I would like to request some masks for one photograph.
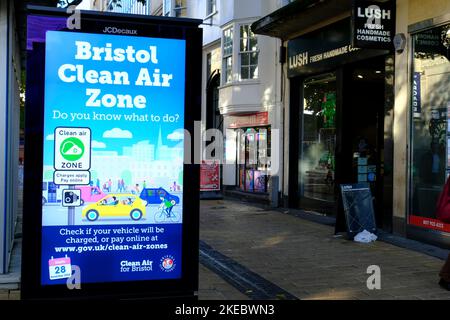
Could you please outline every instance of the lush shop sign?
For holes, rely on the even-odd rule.
[[[393,46],[393,38],[395,35],[395,11],[396,5],[395,1],[382,2],[359,0],[354,0],[352,11],[352,43],[354,47],[360,48],[383,49],[390,50]]]
[[[41,11],[28,17],[29,33],[27,88],[27,111],[26,127],[29,133],[26,156],[33,155],[35,161],[27,161],[25,180],[24,237],[23,294],[25,298],[65,298],[113,295],[122,296],[169,296],[173,294],[191,296],[196,289],[196,250],[191,243],[198,243],[198,201],[198,170],[184,162],[185,147],[181,132],[192,129],[196,115],[192,106],[199,93],[199,82],[186,83],[186,78],[191,79],[193,70],[188,64],[198,67],[201,50],[201,34],[194,22],[167,22],[144,20],[134,25],[128,16],[102,15],[104,25],[120,27],[123,22],[136,29],[133,35],[105,34],[98,33],[98,16],[94,13],[87,14],[83,30],[66,30],[57,11]],[[75,283],[81,290],[70,290],[69,283]],[[147,33],[157,24],[159,32]],[[173,29],[180,30],[175,36]]]
[[[371,49],[362,50],[356,47],[352,44],[351,29],[351,23],[350,19],[345,19],[316,31],[300,36],[289,41],[288,46],[288,76],[293,77],[301,75],[307,75],[331,70],[335,69],[341,65],[387,53],[383,50],[369,50]]]

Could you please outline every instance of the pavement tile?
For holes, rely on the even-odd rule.
[[[20,300],[20,290],[10,290],[8,299],[11,300]]]
[[[213,248],[299,298],[310,299],[423,299],[425,291],[428,298],[450,299],[450,294],[442,290],[437,284],[439,271],[444,263],[439,259],[379,241],[368,245],[349,241],[342,237],[334,237],[334,227],[319,224],[275,211],[262,210],[250,204],[237,201],[224,200],[220,201],[210,200],[201,202],[201,239]],[[382,290],[368,291],[366,283],[369,276],[366,269],[372,265],[378,265],[381,269]],[[211,210],[212,207],[217,207],[220,202],[220,209]]]
[[[198,296],[199,300],[248,300],[249,298],[245,295],[229,284],[219,276],[202,265],[199,265],[199,287]]]

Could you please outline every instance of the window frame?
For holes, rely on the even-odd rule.
[[[173,8],[172,0],[163,0],[163,16],[172,16],[172,6]],[[169,4],[169,9],[168,7]]]
[[[187,4],[187,0],[173,0],[173,6],[174,16],[177,17],[187,17],[187,8],[188,8]],[[177,3],[180,2],[179,4]]]
[[[212,15],[217,12],[217,0],[206,0],[206,16],[208,17]]]
[[[223,71],[222,76],[222,84],[228,84],[233,82],[233,63],[234,41],[234,25],[230,25],[223,30],[222,35],[222,67]],[[230,32],[229,36],[226,32]]]
[[[258,36],[252,32],[251,27],[251,23],[240,23],[239,26],[239,49],[238,53],[239,57],[238,62],[239,60],[239,81],[253,81],[259,79],[259,55],[260,51],[258,43]],[[242,61],[243,55],[248,55],[248,64],[243,65]],[[256,50],[250,47],[253,36],[256,44]],[[256,64],[251,64],[252,54],[256,54]],[[244,38],[246,42],[247,50],[243,51],[242,48]],[[251,74],[252,67],[255,67],[256,76],[250,76]],[[243,77],[243,71],[242,73],[243,68],[247,68],[247,77]],[[243,27],[247,28],[247,35],[245,38],[243,35]]]

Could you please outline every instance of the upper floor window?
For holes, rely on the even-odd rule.
[[[216,12],[217,7],[216,6],[216,0],[206,0],[207,2],[207,13],[206,11],[207,16]]]
[[[284,6],[293,2],[297,0],[282,0],[281,4],[283,5],[281,6]]]
[[[171,15],[172,5],[172,0],[164,0],[163,4],[163,8],[164,16],[169,16]]]
[[[177,17],[186,17],[187,15],[187,7],[186,0],[175,0],[175,7],[174,9],[176,18]]]
[[[259,50],[257,42],[257,37],[252,31],[250,25],[241,25],[240,28],[240,79],[258,79],[258,62]]]
[[[225,29],[223,33],[223,65],[224,83],[228,83],[232,81],[232,66],[233,44],[233,29],[234,28],[230,27],[226,29]]]

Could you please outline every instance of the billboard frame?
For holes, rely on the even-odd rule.
[[[27,93],[25,119],[25,157],[24,178],[24,199],[21,297],[28,300],[55,299],[103,299],[107,298],[122,299],[151,299],[172,298],[195,299],[198,288],[198,251],[199,229],[199,165],[194,163],[193,159],[183,165],[183,184],[187,186],[183,191],[182,258],[182,271],[180,279],[162,280],[152,280],[98,283],[81,283],[81,290],[69,290],[66,285],[41,286],[41,266],[42,194],[43,167],[45,63],[45,43],[34,43],[42,48],[27,52]],[[201,77],[202,41],[202,29],[198,27],[203,21],[194,19],[172,18],[87,11],[80,11],[81,30],[57,29],[63,31],[102,34],[105,27],[117,27],[137,30],[137,36],[173,39],[181,39],[186,41],[186,61],[185,72],[186,76],[184,104],[184,129],[193,134],[195,121],[200,121],[201,113]],[[40,16],[52,18],[68,18],[67,12],[63,9],[51,8],[39,6],[28,6],[28,16]],[[185,152],[193,158],[194,146],[185,144]]]

